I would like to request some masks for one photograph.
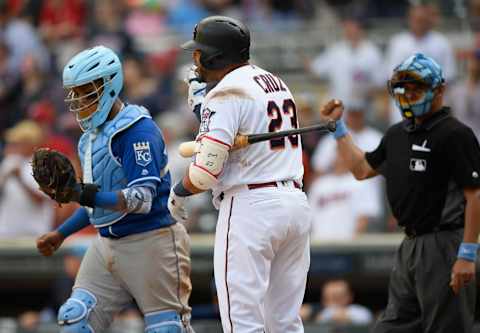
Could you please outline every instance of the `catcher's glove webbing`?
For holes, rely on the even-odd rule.
[[[65,155],[57,151],[46,148],[41,148],[36,150],[33,156],[32,165],[33,176],[39,185],[41,190],[51,198],[59,203],[67,203],[73,201],[78,201],[81,205],[93,207],[95,195],[98,187],[94,184],[81,184],[77,183],[75,171],[71,162]]]

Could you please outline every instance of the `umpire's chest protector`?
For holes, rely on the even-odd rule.
[[[117,191],[125,188],[128,182],[120,162],[116,160],[113,155],[111,146],[113,137],[119,133],[127,129],[141,119],[146,117],[151,118],[148,112],[145,108],[134,105],[128,105],[112,120],[106,123],[96,132],[89,131],[84,133],[80,139],[78,149],[83,171],[83,179],[85,183],[92,182],[100,186],[100,190],[104,192]],[[104,227],[115,223],[124,217],[126,213],[96,207],[88,210],[90,218],[90,223],[97,227]]]

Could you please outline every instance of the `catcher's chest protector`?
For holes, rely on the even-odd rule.
[[[142,118],[151,118],[148,112],[145,108],[134,105],[128,105],[111,121],[107,122],[99,131],[92,135],[90,131],[84,133],[80,139],[78,147],[79,154],[83,170],[84,181],[92,182],[100,186],[101,191],[116,191],[127,187],[127,180],[121,165],[114,157],[111,153],[112,138],[117,134],[127,129]],[[90,222],[96,227],[101,227],[110,225],[118,221],[125,216],[125,213],[103,209],[97,207],[89,211],[90,217]],[[91,150],[91,171],[87,170],[89,166],[88,157],[89,150]],[[92,180],[84,178],[87,174],[91,174]],[[91,143],[91,149],[87,148]]]

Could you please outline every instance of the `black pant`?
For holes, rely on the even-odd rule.
[[[459,294],[455,295],[449,285],[452,267],[456,260],[457,251],[463,237],[463,229],[449,231],[438,231],[411,238],[405,238],[397,251],[394,265],[390,278],[388,305],[376,324],[373,333],[471,333],[473,328],[476,296],[476,284],[474,280],[466,287],[461,289]]]

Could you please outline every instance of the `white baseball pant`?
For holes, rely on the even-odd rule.
[[[220,206],[216,232],[214,255],[214,272],[223,329],[225,333],[272,333],[287,332],[292,333],[303,332],[303,326],[299,313],[305,291],[307,274],[310,262],[310,232],[312,221],[311,211],[305,194],[294,186],[292,181],[278,182],[276,187],[266,187],[249,190],[244,184],[226,192]]]

